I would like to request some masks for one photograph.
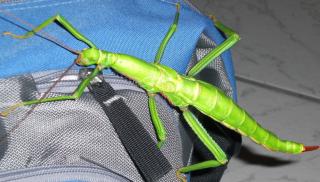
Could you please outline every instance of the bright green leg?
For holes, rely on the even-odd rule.
[[[157,145],[159,149],[160,148],[161,148],[164,143],[166,139],[166,131],[163,123],[161,120],[157,111],[156,103],[155,98],[155,94],[151,93],[147,91],[148,93],[149,110],[151,115],[152,122],[155,129],[158,141]],[[168,31],[166,35],[162,41],[156,55],[154,62],[156,64],[160,64],[161,59],[163,55],[165,49],[170,39],[173,35],[177,28],[177,26],[179,18],[180,4],[178,3],[177,2],[176,7],[177,9],[174,20]]]
[[[0,113],[0,115],[5,117],[11,112],[17,108],[21,106],[25,106],[30,105],[43,103],[47,102],[60,101],[68,100],[72,100],[80,98],[84,91],[84,90],[93,78],[98,74],[100,70],[97,68],[95,68],[95,70],[83,80],[82,81],[72,95],[62,96],[47,98],[36,100],[27,101],[15,104],[11,106],[4,111]]]
[[[38,26],[36,27],[32,30],[23,35],[17,35],[10,32],[5,32],[2,34],[11,36],[14,38],[20,39],[24,39],[28,38],[32,36],[36,33],[50,24],[57,21],[59,23],[71,34],[79,40],[82,41],[92,48],[96,48],[96,46],[89,40],[83,35],[79,32],[62,16],[58,14],[46,20]]]
[[[175,17],[173,22],[161,43],[155,58],[154,63],[159,64],[163,55],[165,49],[169,41],[175,32],[176,31],[179,18],[180,10],[180,3],[177,3],[176,6],[176,12]]]
[[[214,59],[221,55],[224,52],[234,45],[234,44],[240,40],[240,38],[238,34],[236,33],[231,29],[227,27],[213,17],[211,17],[213,20],[216,27],[221,31],[228,37],[223,43],[219,45],[211,51],[205,56],[195,65],[191,68],[187,74],[187,76],[193,77],[196,75],[207,66],[210,62],[214,61]]]
[[[192,113],[186,108],[182,108],[183,116],[187,122],[188,124],[203,143],[209,150],[214,156],[217,160],[210,160],[191,165],[184,167],[180,168],[177,172],[177,174],[182,173],[187,173],[193,171],[209,168],[215,167],[226,164],[228,160],[226,155],[225,153],[220,147],[211,137],[207,132],[202,125]]]
[[[161,148],[166,139],[166,131],[162,121],[160,119],[157,110],[155,98],[155,94],[151,93],[148,92],[149,102],[149,108],[153,125],[155,129],[158,140],[157,146],[159,147],[157,148]]]

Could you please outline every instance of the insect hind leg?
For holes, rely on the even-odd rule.
[[[222,43],[216,47],[212,50],[205,56],[195,65],[188,71],[187,76],[193,77],[199,73],[201,71],[209,64],[213,61],[224,52],[227,50],[240,40],[240,38],[238,34],[234,32],[231,28],[227,27],[224,25],[213,16],[210,16],[210,17],[214,23],[215,26],[227,36],[227,39]]]
[[[187,166],[178,169],[177,174],[190,172],[203,169],[217,167],[226,164],[228,161],[227,157],[225,153],[221,148],[211,137],[207,132],[202,125],[192,113],[191,111],[190,111],[186,108],[181,108],[182,113],[183,111],[183,116],[185,120],[186,120],[188,124],[195,133],[198,138],[199,138],[209,151],[213,154],[216,159],[217,160],[210,160]]]

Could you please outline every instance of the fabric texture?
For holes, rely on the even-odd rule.
[[[0,142],[0,171],[5,171],[26,168],[56,166],[79,166],[100,167],[121,175],[133,181],[144,181],[135,165],[123,145],[109,118],[104,112],[100,105],[93,97],[90,93],[85,93],[79,100],[75,101],[71,100],[58,102],[51,102],[38,105],[34,111],[25,119],[22,119],[31,107],[23,107],[18,109],[6,118],[0,118],[1,127]],[[0,79],[0,98],[2,103],[0,109],[2,110],[7,106],[22,99],[27,100],[38,98],[42,95],[37,90],[47,90],[49,85],[48,80],[54,79],[56,73],[46,73],[13,77],[9,79]],[[178,131],[179,127],[179,116],[164,99],[157,96],[156,99],[160,116],[165,122],[165,126],[167,133],[167,141],[161,151],[170,163],[173,169],[163,177],[159,181],[178,181],[175,174],[175,170],[183,166],[182,155],[182,148],[180,135]],[[155,143],[157,141],[149,114],[145,114],[148,109],[148,103],[147,96],[143,90],[139,88],[132,82],[116,76],[106,78],[106,81],[116,90],[118,95],[122,96],[127,104],[143,125]],[[67,79],[77,78],[78,73],[74,71],[69,73],[64,81],[60,82],[48,97],[69,94],[74,90],[79,83],[79,80],[69,80]]]
[[[95,99],[100,105],[103,110],[108,117],[120,139],[127,152],[139,171],[142,177],[147,181],[157,181],[170,171],[173,168],[169,162],[159,149],[156,144],[152,139],[148,132],[136,116],[126,104],[123,97],[117,94],[115,90],[101,77],[96,77],[95,81],[91,82],[88,87],[90,91]],[[84,72],[88,74],[94,70],[83,69]]]
[[[177,0],[119,0],[115,1],[109,0],[29,0],[25,1],[21,0],[16,3],[0,3],[0,9],[10,12],[34,25],[38,25],[50,17],[59,13],[63,16],[83,34],[101,49],[128,54],[150,62],[154,60],[156,53],[162,39],[166,33],[173,20],[176,9],[174,4]],[[1,55],[0,58],[0,77],[6,77],[26,73],[48,70],[62,69],[68,66],[75,59],[74,55],[62,48],[39,36],[35,36],[26,40],[14,40],[8,37],[4,37],[0,39],[0,48]],[[202,33],[205,33],[219,45],[224,39],[208,18],[190,8],[186,3],[182,2],[182,5],[178,29],[174,36],[170,41],[162,59],[161,63],[166,65],[181,73],[185,72],[189,61],[198,40]],[[46,32],[60,40],[65,44],[75,49],[80,50],[88,46],[80,42],[63,30],[58,26],[53,24],[45,28]],[[12,17],[10,17],[2,12],[0,22],[0,29],[3,31],[11,31],[18,34],[24,34],[29,27],[18,22]],[[231,85],[235,88],[231,58],[229,51],[222,55]],[[179,50],[175,49],[179,46]]]
[[[67,101],[42,104],[24,121],[20,121],[28,111],[29,107],[20,108],[7,118],[0,118],[0,171],[46,166],[66,165],[102,167],[133,181],[144,181],[128,155],[106,115],[89,93],[85,93],[78,101]],[[124,53],[152,62],[162,39],[166,33],[173,20],[176,9],[173,3],[177,1],[145,0],[31,0],[27,1],[17,1],[13,4],[1,3],[0,8],[12,13],[35,25],[58,13],[62,15],[99,48],[109,51]],[[61,74],[60,70],[70,65],[75,58],[73,54],[40,36],[36,36],[25,40],[17,40],[7,37],[0,37],[0,89],[0,110],[18,101],[39,98]],[[224,40],[223,36],[215,29],[211,21],[200,13],[195,11],[183,2],[177,31],[170,41],[164,53],[161,63],[170,67],[183,74],[209,51]],[[168,141],[161,151],[174,168],[159,181],[177,181],[175,170],[193,162],[207,160],[213,157],[208,152],[196,138],[185,124],[179,113],[168,104],[164,98],[156,96],[160,117],[165,121],[165,125],[168,135]],[[116,90],[118,94],[126,98],[126,102],[139,119],[152,138],[156,143],[156,137],[148,112],[147,95],[137,85],[121,77],[111,74],[107,69],[105,73],[107,82]],[[220,88],[228,95],[236,99],[236,94],[230,53],[226,52],[206,68],[198,77]],[[215,132],[216,128],[208,128],[209,132],[227,152],[230,158],[237,150],[235,146],[241,142],[238,135],[228,134],[229,130],[219,126],[218,130],[223,132]],[[56,24],[52,24],[44,30],[74,49],[80,50],[88,46],[77,40]],[[71,93],[79,83],[77,70],[73,70],[54,88],[49,96],[54,96]],[[22,27],[28,27],[19,23],[15,19],[0,12],[0,30],[21,34],[26,32]],[[214,171],[217,181],[221,177],[223,170]],[[196,154],[203,153],[204,158]],[[191,175],[191,179],[196,179],[195,175]],[[210,121],[209,125],[215,123]]]

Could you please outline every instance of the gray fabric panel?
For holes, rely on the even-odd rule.
[[[94,100],[91,95],[86,93],[78,101],[64,101],[39,104],[33,112],[29,116],[14,132],[9,135],[9,139],[0,146],[3,150],[3,155],[0,161],[0,168],[4,170],[38,166],[71,165],[93,165],[100,164],[134,181],[141,181],[143,180],[126,152],[112,126],[98,104]],[[162,149],[163,152],[175,169],[182,167],[181,146],[180,138],[178,130],[178,116],[162,98],[156,97],[161,118],[164,122],[167,130],[168,136],[167,142]],[[150,116],[144,113],[148,110],[147,97],[145,92],[128,90],[119,90],[119,94],[126,98],[126,102],[133,111],[142,122],[154,140],[156,141],[156,137],[150,120]],[[7,87],[6,85],[14,85],[15,80],[28,80],[29,76],[25,77],[21,76],[10,80],[6,80],[4,85],[0,85],[2,91],[0,97],[5,100],[0,102],[6,104],[16,102],[21,99],[14,99],[14,101],[7,99],[8,95],[12,95],[19,98],[19,93],[25,94],[21,86],[15,86]],[[20,107],[14,112],[10,114],[8,118],[2,118],[1,123],[4,123],[7,133],[13,127],[12,123],[16,122],[18,117],[23,117],[30,107]],[[161,181],[176,181],[175,170],[170,171]],[[76,85],[70,81],[64,81],[57,87],[61,89],[69,84],[72,87]],[[128,85],[135,86],[132,82],[126,81]],[[24,97],[25,101],[35,97]],[[29,87],[34,88],[34,84],[28,84]],[[50,97],[59,95],[57,94],[51,94]]]
[[[79,100],[48,103],[38,105],[33,113],[5,140],[0,141],[0,169],[5,170],[41,166],[48,166],[65,165],[102,166],[122,175],[133,181],[142,181],[141,177],[125,150],[107,117],[100,108],[99,104],[94,101],[90,94],[84,94]],[[186,132],[189,128],[182,124],[183,120],[175,110],[170,107],[162,97],[157,96],[158,110],[167,130],[168,136],[167,142],[161,150],[170,162],[174,169],[161,179],[161,181],[178,181],[175,175],[175,170],[189,163],[192,150],[191,140]],[[0,109],[22,100],[30,100],[41,96],[62,72],[51,71],[16,77],[0,80]],[[157,141],[149,114],[145,114],[148,109],[147,97],[144,91],[131,82],[118,76],[108,76],[107,82],[121,95],[126,98],[126,102],[141,121],[154,140]],[[219,57],[199,74],[198,77],[219,87],[229,96],[233,94],[224,69],[223,61]],[[7,118],[0,118],[0,135],[5,137],[8,132],[22,119],[30,107],[20,107]],[[79,83],[77,79],[78,71],[72,70],[65,76],[65,80],[59,83],[53,90],[50,97],[72,92]],[[189,68],[216,46],[204,33],[198,43],[190,64]]]
[[[227,96],[232,97],[233,93],[233,90],[228,79],[225,69],[223,61],[220,56],[218,57],[212,62],[197,75],[196,74],[196,78],[204,81],[214,85],[219,88],[226,93]],[[197,43],[194,53],[192,55],[187,71],[189,70],[197,63],[208,53],[216,47],[216,44],[203,33]],[[191,132],[189,127],[181,124],[181,133],[183,141],[183,158],[188,159],[187,162],[189,165],[191,161],[190,157],[193,149],[193,145],[189,145],[192,143],[192,137],[185,131]]]
[[[18,182],[30,182],[39,181],[54,182],[71,181],[86,182],[84,181],[97,182],[129,182],[129,180],[119,175],[114,173],[114,172],[99,168],[90,167],[74,166],[58,166],[54,167],[36,167],[17,170],[12,170],[8,172],[4,172],[0,173],[0,182],[7,182],[11,181]]]
[[[205,68],[195,77],[204,81],[212,84],[219,88],[225,92],[227,96],[232,97],[233,90],[228,79],[227,74],[225,70],[224,64],[220,56],[219,56]],[[189,65],[188,70],[197,63],[201,59],[213,49],[216,47],[216,44],[209,38],[204,34],[203,33],[198,41],[196,48]]]

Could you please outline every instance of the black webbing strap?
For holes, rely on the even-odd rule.
[[[97,82],[91,82],[88,87],[90,91],[101,106],[108,117],[119,137],[122,143],[126,149],[133,162],[134,162],[140,173],[146,181],[157,181],[172,169],[172,166],[162,153],[157,147],[155,142],[154,142],[149,134],[143,126],[141,122],[126,104],[121,96],[117,95],[115,91],[104,79],[100,77]]]
[[[225,127],[218,123],[213,123],[211,119],[198,112],[198,117],[202,122],[203,125],[206,129],[208,133],[218,144],[227,155],[229,160],[234,154],[239,152],[241,144],[241,136],[235,132]],[[219,182],[221,179],[223,174],[227,167],[227,164],[214,168],[208,168],[208,169],[191,172],[191,182]],[[214,157],[204,145],[198,138],[199,137],[194,137],[194,150],[192,158],[192,164],[202,162],[208,160],[214,159]]]

